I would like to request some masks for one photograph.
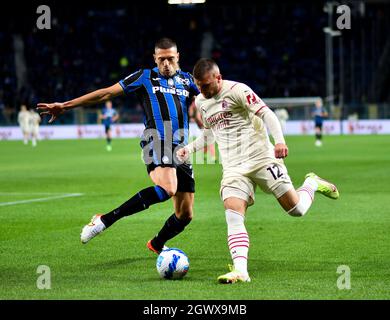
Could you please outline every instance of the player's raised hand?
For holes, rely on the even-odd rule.
[[[183,161],[183,162],[187,160],[189,156],[189,152],[187,148],[181,148],[176,151],[176,155],[179,160]]]
[[[284,158],[288,156],[288,149],[287,145],[286,145],[282,143],[278,143],[277,145],[276,143],[274,150],[276,159],[277,158]]]
[[[59,115],[65,112],[64,103],[60,103],[57,102],[53,103],[38,103],[36,108],[39,112],[41,116],[46,115],[51,115],[51,117],[49,121],[49,123],[51,123],[56,120]]]

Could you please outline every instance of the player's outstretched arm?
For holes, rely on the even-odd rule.
[[[76,107],[82,107],[102,103],[124,93],[122,88],[118,82],[112,86],[106,88],[102,88],[82,96],[69,101],[64,102],[46,103],[37,103],[37,110],[40,111],[40,115],[51,115],[49,122],[50,124],[57,119],[59,115],[60,115],[66,111],[72,109]]]
[[[176,154],[178,158],[184,161],[187,160],[190,154],[196,152],[201,149],[202,149],[207,146],[214,143],[215,139],[211,129],[206,128],[202,130],[202,134],[196,139],[192,142],[182,148],[177,150]]]
[[[274,112],[268,108],[264,108],[264,111],[257,115],[262,118],[262,119],[267,126],[274,140],[275,147],[274,150],[276,158],[284,158],[288,156],[288,148],[286,144],[281,126],[279,121],[276,116]]]

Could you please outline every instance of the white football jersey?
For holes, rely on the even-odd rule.
[[[38,113],[32,111],[28,114],[30,114],[29,120],[29,124],[31,128],[35,128],[38,127],[41,120],[41,119]]]
[[[227,80],[223,80],[222,89],[218,94],[207,100],[201,93],[196,97],[195,104],[202,117],[205,128],[211,129],[218,145],[223,167],[225,168],[241,166],[248,169],[258,167],[264,159],[274,159],[274,147],[270,141],[266,130],[262,120],[254,115],[259,115],[268,108],[264,102],[255,94],[251,88],[242,83]]]
[[[25,128],[29,126],[30,112],[26,110],[27,111],[20,111],[18,114],[18,122],[21,127]]]

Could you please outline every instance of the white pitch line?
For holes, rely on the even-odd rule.
[[[35,202],[41,202],[50,200],[66,198],[71,197],[76,197],[81,196],[84,194],[82,193],[72,193],[70,194],[64,194],[56,196],[41,198],[25,200],[14,201],[12,202],[4,202],[0,203],[0,207],[3,206],[13,205],[20,204],[30,203]]]
[[[64,193],[47,192],[43,193],[39,192],[0,192],[0,196],[17,195],[64,195]]]

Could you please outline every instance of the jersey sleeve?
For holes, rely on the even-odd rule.
[[[197,96],[200,92],[194,81],[194,80],[193,76],[189,73],[187,73],[188,76],[190,81],[190,85],[189,88],[190,92],[190,96],[191,98]]]
[[[200,107],[198,99],[195,99],[195,104],[196,112],[200,114],[200,116],[202,123],[204,129],[210,129],[210,127],[203,115],[203,113]]]
[[[125,78],[119,81],[119,83],[126,94],[128,94],[140,88],[143,84],[143,80],[144,70],[141,69],[131,74]]]
[[[234,86],[233,91],[234,91],[233,95],[237,103],[247,109],[251,113],[255,115],[259,116],[268,109],[268,108],[264,101],[248,86],[244,84],[240,83],[238,85]]]

